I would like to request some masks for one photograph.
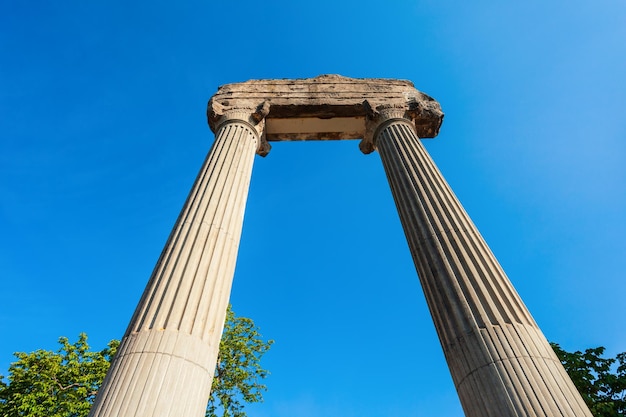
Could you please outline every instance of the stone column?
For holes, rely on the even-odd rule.
[[[360,147],[365,153],[375,148],[379,151],[412,255],[440,341],[465,413],[469,417],[546,416],[591,416],[590,412],[532,317],[492,253],[417,137],[415,127],[404,110],[396,108],[380,108],[372,113],[371,136]]]
[[[165,416],[204,417],[210,391],[233,278],[246,201],[255,153],[260,146],[260,132],[263,126],[262,116],[254,118],[246,111],[232,112],[223,116],[216,132],[216,139],[203,165],[133,316],[117,354],[101,388],[90,414],[94,417],[149,416]]]

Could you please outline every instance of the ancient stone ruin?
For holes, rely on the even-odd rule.
[[[90,417],[153,416],[204,417],[234,272],[245,207],[255,154],[267,155],[272,141],[361,139],[360,148],[364,153],[379,151],[417,271],[464,411],[468,417],[547,416],[590,416],[590,412],[505,273],[421,143],[420,138],[436,137],[444,116],[437,101],[415,89],[411,82],[387,79],[352,79],[331,74],[310,79],[254,80],[220,87],[209,103],[207,114],[215,139],[129,325],[117,355],[99,393]]]

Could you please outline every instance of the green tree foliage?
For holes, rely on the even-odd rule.
[[[222,336],[212,389],[206,416],[213,417],[220,415],[224,417],[242,417],[246,415],[243,409],[245,403],[255,403],[263,400],[262,393],[267,388],[261,382],[269,373],[260,367],[260,359],[269,349],[274,341],[270,340],[266,342],[262,339],[257,327],[251,319],[243,317],[237,317],[229,307],[227,314],[224,332]]]
[[[86,416],[120,342],[114,340],[109,343],[107,348],[99,352],[91,352],[87,343],[87,336],[81,332],[77,341],[72,345],[65,336],[59,339],[60,348],[56,352],[40,350],[29,353],[18,352],[14,355],[19,359],[10,365],[7,385],[0,377],[0,416],[5,417],[27,416],[31,417],[69,417]]]
[[[0,375],[0,417],[83,417],[87,415],[120,342],[113,339],[103,351],[92,352],[87,342],[87,336],[83,333],[73,345],[64,337],[59,339],[60,348],[56,351],[39,350],[29,353],[14,353],[18,360],[11,364],[6,379]],[[251,319],[235,316],[229,306],[219,353],[210,401],[206,412],[207,417],[218,417],[218,411],[225,417],[245,417],[244,404],[262,401],[262,392],[267,388],[260,383],[269,373],[260,367],[260,359],[274,341],[263,341],[257,327]]]
[[[589,348],[584,352],[578,351],[571,353],[564,350],[557,344],[551,343],[552,347],[575,385],[595,417],[626,417],[626,352],[620,353],[614,358],[603,358],[605,347]]]

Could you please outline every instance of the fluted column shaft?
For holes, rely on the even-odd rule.
[[[147,416],[169,416],[200,417],[204,415],[208,400],[229,298],[254,157],[258,146],[259,134],[252,124],[244,120],[232,119],[221,125],[217,132],[215,141],[203,165],[139,303],[90,414],[94,417]]]
[[[419,140],[410,121],[400,117],[392,117],[378,124],[374,139],[382,160],[410,249],[440,341],[465,413],[469,417],[546,416],[591,416],[590,412],[532,317],[495,258]]]

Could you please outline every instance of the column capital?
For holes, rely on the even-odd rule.
[[[258,135],[259,141],[258,147],[256,153],[261,156],[265,156],[269,153],[271,146],[266,139],[265,124],[265,118],[269,112],[270,107],[269,102],[264,101],[255,108],[251,107],[245,107],[227,108],[218,102],[211,100],[208,106],[207,113],[210,123],[212,129],[216,134],[223,125],[230,123],[242,123],[247,125]]]
[[[381,128],[394,121],[401,121],[410,124],[412,129],[415,130],[415,111],[407,106],[400,104],[384,104],[373,107],[367,100],[364,104],[367,109],[366,124],[366,130],[363,138],[359,145],[360,150],[365,154],[371,153],[377,148],[376,141],[378,134],[381,130]]]

